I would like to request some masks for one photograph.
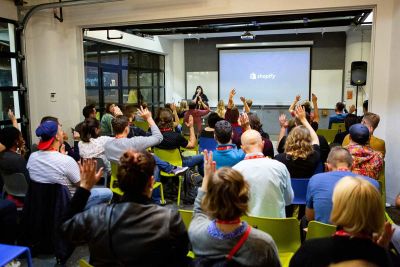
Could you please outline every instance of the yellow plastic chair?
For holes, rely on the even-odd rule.
[[[179,209],[179,212],[185,225],[187,230],[189,229],[189,226],[193,216],[193,210],[187,210]]]
[[[272,218],[262,217],[248,216],[244,216],[241,218],[253,227],[263,231],[271,235],[277,246],[279,254],[279,256],[282,266],[289,266],[290,260],[301,244],[299,223],[296,218]]]
[[[186,157],[193,156],[197,155],[198,154],[199,146],[198,142],[197,142],[195,147],[193,148],[185,148],[181,147],[180,149],[182,152],[182,156]],[[183,135],[185,139],[189,141],[189,136],[185,135]]]
[[[307,228],[308,228],[306,236],[306,240],[314,238],[328,237],[332,236],[335,232],[336,230],[336,226],[330,224],[326,224],[321,222],[315,221],[310,221]]]
[[[318,129],[317,132],[318,135],[320,135],[324,136],[328,143],[331,144],[334,140],[335,137],[338,132],[338,130],[336,129]]]
[[[118,182],[117,176],[118,168],[118,164],[115,162],[111,162],[111,174],[110,189],[112,192],[121,196],[123,195],[123,193],[119,187]],[[164,204],[166,203],[164,197],[163,190],[163,186],[161,182],[155,182],[153,186],[153,189],[160,187],[161,203]]]
[[[147,121],[134,121],[134,125],[138,127],[146,132],[148,131],[149,127],[149,125]]]
[[[84,259],[80,259],[79,262],[79,267],[92,267],[94,266],[90,264]]]
[[[343,123],[332,123],[331,128],[331,129],[338,130],[338,132],[344,132],[346,131],[345,124]]]
[[[162,149],[155,147],[154,150],[154,154],[160,158],[160,159],[169,163],[172,165],[182,167],[182,158],[179,149],[172,149],[170,150]],[[178,196],[177,201],[177,205],[180,206],[180,200],[181,196],[182,186],[184,179],[183,173],[179,175]],[[168,177],[173,177],[176,175],[168,173],[167,173],[163,171],[160,171],[160,175]]]

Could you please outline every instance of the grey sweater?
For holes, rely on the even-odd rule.
[[[196,256],[204,257],[212,259],[220,259],[226,256],[238,242],[241,236],[230,239],[221,240],[213,237],[208,233],[208,227],[211,222],[205,213],[201,210],[201,203],[202,199],[206,193],[199,188],[197,197],[194,204],[194,214],[189,229],[189,237],[192,245],[193,251]],[[252,228],[248,238],[242,246],[233,257],[233,260],[244,266],[281,266],[278,255],[277,248],[271,236],[266,233],[256,229]]]
[[[151,130],[152,136],[140,136],[129,138],[116,138],[106,143],[104,147],[105,149],[105,154],[108,160],[115,162],[118,162],[123,153],[131,149],[138,151],[142,151],[147,149],[149,147],[155,146],[161,143],[163,139],[163,135],[161,133],[159,129],[156,125],[151,126]]]

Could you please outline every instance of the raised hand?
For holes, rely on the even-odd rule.
[[[314,94],[312,94],[312,102],[317,102],[318,99],[316,95]]]
[[[194,120],[192,115],[190,115],[188,121],[189,122],[185,122],[186,126],[189,128],[193,127],[194,123]]]
[[[242,96],[241,95],[240,99],[243,103],[244,102],[247,100]]]
[[[301,97],[302,96],[298,95],[295,97],[295,101],[297,102],[300,101]]]
[[[234,99],[233,98],[236,94],[236,92],[234,88],[232,88],[230,92],[229,97],[230,99]]]
[[[97,164],[96,160],[90,159],[84,159],[79,163],[80,171],[80,176],[81,180],[80,183],[80,187],[84,188],[88,190],[91,190],[95,184],[99,181],[102,176],[103,172],[103,168],[100,168],[96,173]]]
[[[349,109],[349,112],[350,114],[356,111],[356,109],[355,105],[351,105]]]
[[[297,106],[295,110],[295,114],[296,118],[298,118],[302,123],[305,119],[306,121],[306,114],[305,110],[303,106]]]
[[[172,103],[170,106],[172,111],[176,111],[176,107],[175,103]]]
[[[11,121],[17,120],[16,119],[16,118],[13,111],[10,109],[8,111],[8,116]]]
[[[123,114],[119,107],[117,106],[116,105],[113,109],[113,115],[116,116],[123,115]]]
[[[242,113],[239,118],[239,123],[241,127],[242,127],[246,130],[252,129],[250,127],[250,125],[249,119],[247,113]]]
[[[279,117],[279,121],[281,129],[282,128],[287,128],[288,126],[288,122],[285,114],[281,114]]]
[[[146,108],[144,109],[141,105],[137,112],[137,114],[145,120],[147,121],[148,120],[152,118],[151,112]]]
[[[203,191],[207,191],[207,188],[209,180],[211,179],[214,174],[216,170],[216,164],[212,157],[212,151],[203,150],[204,158],[204,176],[202,185],[202,189]]]

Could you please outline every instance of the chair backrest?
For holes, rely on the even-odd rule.
[[[335,137],[338,132],[338,130],[336,129],[318,129],[317,132],[318,135],[320,135],[324,136],[328,143],[331,144],[334,140]]]
[[[80,259],[79,262],[79,267],[92,267],[94,266],[90,264],[84,259]]]
[[[180,209],[179,212],[185,225],[187,230],[189,229],[189,226],[193,216],[193,210],[184,210]]]
[[[119,195],[123,195],[123,193],[120,189],[118,183],[117,175],[118,171],[118,163],[114,162],[111,162],[111,175],[110,186],[110,190],[114,193],[118,194]]]
[[[154,154],[160,158],[162,160],[167,162],[171,164],[171,165],[178,166],[182,167],[182,160],[181,155],[179,149],[162,149],[155,147],[154,150]]]
[[[301,243],[299,227],[299,221],[295,218],[274,218],[260,217],[248,216],[244,216],[241,218],[253,227],[263,231],[267,233],[272,237],[275,242],[280,253],[285,252],[296,252],[299,247],[300,247]]]
[[[23,173],[4,174],[3,172],[2,176],[4,184],[3,189],[3,191],[7,193],[8,194],[19,197],[25,197],[28,190],[28,184],[26,179]]]
[[[331,129],[338,130],[338,132],[342,132],[346,131],[345,124],[346,123],[332,123],[331,128]]]
[[[317,238],[328,237],[332,236],[335,232],[336,230],[336,226],[330,224],[326,224],[321,222],[315,221],[310,221],[307,228],[308,228],[306,236],[306,240],[313,238]]]
[[[217,145],[218,145],[215,139],[214,138],[204,137],[200,137],[199,140],[199,152],[201,152],[205,149],[209,150],[207,151],[212,151],[216,149]]]
[[[291,178],[291,185],[293,189],[294,193],[294,198],[292,202],[292,204],[306,204],[306,197],[308,184],[310,179],[308,178]]]
[[[138,127],[146,132],[147,132],[149,128],[149,124],[145,121],[134,121],[134,125]]]

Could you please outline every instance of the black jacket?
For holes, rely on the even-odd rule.
[[[90,194],[86,189],[79,188],[72,199],[61,229],[65,237],[75,243],[88,243],[90,252],[90,263],[95,266],[185,266],[189,242],[187,232],[178,211],[154,205],[144,197],[137,199],[125,196],[123,202],[109,205],[105,204],[95,206],[81,213]]]

